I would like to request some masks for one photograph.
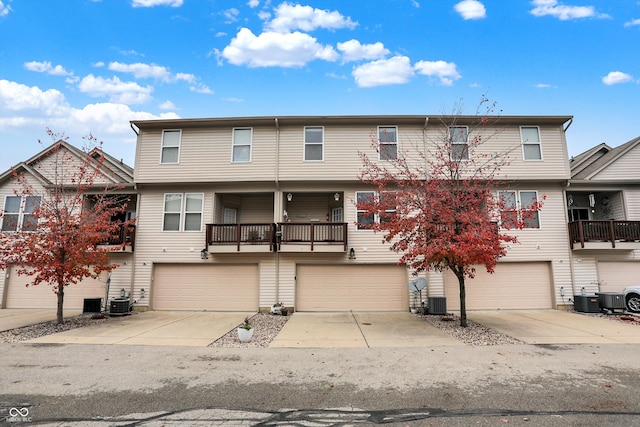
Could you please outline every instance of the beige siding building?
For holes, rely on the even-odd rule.
[[[48,187],[60,184],[74,186],[70,179],[81,165],[88,165],[87,156],[91,156],[97,159],[103,157],[103,161],[100,166],[100,174],[96,176],[94,188],[89,188],[85,194],[101,193],[106,186],[115,187],[114,194],[122,194],[127,200],[126,213],[127,219],[135,217],[137,197],[133,187],[133,169],[105,153],[97,150],[86,153],[63,141],[59,141],[29,159],[0,175],[0,232],[9,234],[18,231],[29,231],[28,217],[30,206],[39,204]],[[82,310],[86,299],[100,299],[101,308],[106,308],[108,299],[120,297],[122,291],[128,294],[133,284],[133,255],[135,244],[135,225],[121,230],[120,236],[102,244],[99,249],[109,251],[112,263],[119,266],[110,274],[104,273],[95,279],[88,278],[77,284],[65,287],[64,309]],[[57,297],[52,288],[45,284],[31,287],[32,277],[17,274],[17,267],[13,266],[6,271],[0,270],[0,308],[39,308],[56,309]],[[34,190],[34,196],[19,196],[13,191],[24,189],[16,180],[15,174],[23,175]]]
[[[448,134],[447,117],[404,116],[260,117],[132,121],[137,134],[135,181],[139,194],[135,260],[131,292],[140,308],[159,310],[263,310],[278,302],[302,311],[382,310],[405,311],[416,301],[408,286],[413,274],[397,264],[398,256],[382,243],[382,235],[357,228],[356,201],[359,193],[372,191],[357,179],[362,168],[360,153],[379,158],[373,142],[381,144],[382,162],[402,152],[419,161],[418,153],[430,153],[443,133]],[[534,225],[517,232],[520,243],[511,246],[493,275],[482,272],[468,282],[467,309],[557,308],[572,288],[571,251],[568,247],[566,185],[571,175],[564,135],[571,117],[501,117],[499,123],[482,130],[492,137],[482,146],[486,153],[509,152],[511,163],[500,171],[503,191],[511,191],[517,201],[535,197],[545,202]],[[420,297],[426,301],[446,301],[448,311],[458,308],[457,280],[448,272],[427,272],[428,285]],[[474,138],[474,130],[468,127],[474,117],[457,117],[456,127],[465,128],[465,138]],[[471,151],[470,158],[484,154]]]
[[[640,285],[640,198],[640,138],[636,138],[613,149],[605,144],[601,144],[571,159],[572,178],[566,192],[571,246],[573,283],[572,292],[576,295],[612,292],[619,293],[627,286]]]

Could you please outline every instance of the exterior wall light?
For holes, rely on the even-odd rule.
[[[208,259],[208,252],[206,246],[205,248],[201,250],[200,255],[202,260],[204,260]]]
[[[145,290],[146,289],[142,288],[140,290],[140,298],[143,299],[145,298]]]
[[[355,260],[356,258],[355,252],[354,248],[350,248],[349,253],[349,259],[351,260]]]
[[[293,197],[292,194],[293,193],[288,193],[287,196],[287,201],[291,202]]]
[[[126,291],[123,287],[120,292],[120,296],[121,298],[125,298],[126,294]]]
[[[334,199],[335,201],[339,201],[340,199],[340,195],[339,193],[335,193],[334,195]]]

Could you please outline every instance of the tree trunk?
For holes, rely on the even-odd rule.
[[[63,324],[64,322],[63,313],[64,291],[64,286],[61,284],[58,285],[57,300],[57,324]]]
[[[458,277],[460,296],[460,327],[467,327],[466,304],[466,295],[465,282],[465,278],[463,273],[456,273],[457,279]]]

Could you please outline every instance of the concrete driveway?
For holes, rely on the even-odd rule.
[[[28,342],[53,343],[110,344],[148,345],[203,346],[208,345],[240,324],[246,317],[255,314],[251,312],[186,312],[150,311],[122,317],[109,322],[99,323],[46,336],[31,340]]]
[[[402,312],[359,312],[313,313],[295,312],[272,343],[270,347],[429,347],[441,345],[464,345],[457,340],[413,315]],[[56,343],[206,346],[239,325],[245,317],[255,314],[250,312],[227,313],[213,312],[157,312],[151,311],[113,319],[109,321],[50,335],[35,339],[30,342]],[[640,343],[640,328],[636,325],[630,325],[586,314],[553,310],[515,310],[511,311],[468,311],[469,319],[530,344],[587,344]],[[0,313],[0,331],[16,328],[55,319],[55,310],[16,310],[2,309]],[[65,316],[78,315],[78,311],[66,311]]]
[[[326,348],[337,347],[427,347],[441,345],[462,345],[461,342],[407,312],[345,312],[323,313],[295,312],[269,347],[322,347]]]
[[[606,319],[592,315],[579,313],[571,311],[549,310],[511,310],[509,311],[472,311],[467,313],[468,319],[481,324],[530,344],[587,344],[640,343],[640,328],[636,325],[627,324],[611,319]]]
[[[0,309],[0,332],[8,330],[32,325],[49,321],[56,320],[56,309]],[[81,314],[81,310],[64,310],[63,312],[64,318],[72,317]]]

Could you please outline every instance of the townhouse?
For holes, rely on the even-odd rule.
[[[370,195],[372,190],[357,179],[362,167],[359,152],[374,157],[379,155],[371,143],[373,138],[383,145],[381,163],[394,158],[398,152],[429,153],[444,132],[449,134],[453,118],[441,116],[396,115],[392,116],[344,116],[252,117],[131,121],[137,140],[134,180],[138,194],[135,257],[129,291],[139,309],[254,311],[282,302],[298,311],[408,310],[412,297],[408,285],[414,273],[397,264],[398,255],[391,252],[378,233],[358,228],[357,199]],[[501,191],[506,191],[516,204],[544,199],[544,206],[523,230],[513,231],[521,242],[510,246],[492,276],[479,267],[476,278],[467,281],[467,309],[512,309],[557,308],[567,303],[566,296],[572,289],[572,251],[568,244],[566,183],[572,178],[564,133],[573,118],[566,116],[506,116],[484,132],[496,134],[480,149],[486,153],[510,151],[511,163],[500,171]],[[429,283],[421,298],[443,298],[449,311],[459,308],[457,279],[451,273],[434,271],[423,274]],[[472,158],[483,153],[464,151],[468,139],[475,136],[469,127],[477,117],[455,117],[458,149]]]
[[[121,195],[126,204],[126,211],[120,219],[129,219],[135,216],[137,208],[137,195],[134,189],[133,178],[133,169],[122,162],[99,150],[92,150],[89,154],[61,140],[51,145],[32,157],[0,175],[0,211],[3,215],[0,219],[0,229],[3,234],[18,231],[28,231],[33,224],[29,222],[29,214],[41,201],[41,196],[46,188],[60,184],[74,187],[75,183],[58,181],[62,163],[69,169],[74,165],[90,165],[94,159],[96,167],[100,158],[105,159],[100,167],[100,174],[93,187],[86,191],[88,198],[87,203],[91,204],[91,195],[101,193],[106,186],[118,187],[113,193]],[[65,288],[64,309],[83,310],[86,299],[100,299],[105,302],[112,298],[120,297],[121,291],[131,289],[133,274],[133,254],[135,247],[135,226],[121,227],[119,235],[99,245],[99,250],[109,251],[111,262],[119,266],[110,274],[104,273],[95,278],[87,278],[80,283]],[[43,284],[36,286],[27,286],[31,280],[31,276],[17,275],[15,267],[4,271],[0,270],[0,308],[56,308],[57,297],[50,286]],[[18,196],[13,191],[22,189],[14,177],[14,171],[18,174],[24,175],[35,190],[34,196]]]
[[[619,293],[627,286],[640,285],[640,137],[614,148],[602,143],[571,159],[571,179],[566,191],[570,244],[572,255],[572,270],[574,287],[572,291],[574,295],[591,295],[598,292],[612,292]]]

